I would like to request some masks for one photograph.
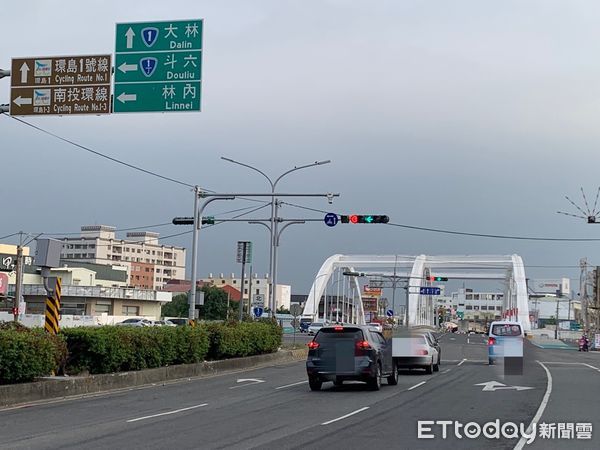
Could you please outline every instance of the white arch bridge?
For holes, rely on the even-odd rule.
[[[358,278],[365,277],[378,282],[384,287],[393,287],[393,306],[407,302],[408,326],[427,325],[434,325],[436,304],[433,295],[421,295],[421,287],[433,286],[430,277],[447,277],[452,280],[497,280],[503,282],[504,290],[502,316],[510,320],[519,320],[526,331],[530,330],[527,287],[523,261],[519,255],[456,255],[440,256],[420,255],[416,256],[402,255],[347,255],[335,254],[325,260],[315,278],[303,311],[303,316],[313,320],[328,319],[349,323],[364,324],[365,320],[361,291]],[[399,297],[405,297],[405,302]]]

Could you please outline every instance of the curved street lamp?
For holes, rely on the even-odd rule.
[[[277,200],[272,196],[271,204],[270,233],[269,273],[269,306],[272,315],[274,314],[275,298],[275,292],[273,280],[277,278],[274,274],[274,261],[277,256],[277,245],[275,231],[275,208]],[[303,169],[330,163],[331,160],[316,161],[313,163],[295,167],[283,173],[273,181],[265,172],[251,165],[237,161],[233,159],[221,156],[221,159],[250,169],[257,172],[267,179],[271,187],[271,193],[274,193],[278,182],[287,175],[293,172]]]

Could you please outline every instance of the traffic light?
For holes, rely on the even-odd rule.
[[[193,225],[194,221],[193,217],[176,217],[171,221],[175,225]],[[215,223],[215,218],[212,216],[207,216],[202,218],[202,224],[211,224],[211,225]]]
[[[434,281],[448,281],[448,278],[446,277],[434,276],[430,276],[429,275],[428,280],[433,282]]]
[[[176,225],[193,225],[194,221],[194,218],[192,217],[175,217],[172,221],[173,224]]]
[[[389,222],[389,217],[386,215],[341,215],[341,223],[351,223],[355,224],[360,223],[369,223],[367,224],[376,223],[384,223],[384,224]]]

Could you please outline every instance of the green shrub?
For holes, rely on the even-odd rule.
[[[67,371],[71,373],[80,373],[84,371],[94,374],[145,369],[177,364],[203,362],[208,349],[208,336],[206,330],[201,327],[121,327],[105,326],[97,328],[76,328],[66,329],[61,332],[65,337],[68,348]]]
[[[50,336],[41,329],[24,329],[20,327],[4,327],[0,332],[0,384],[5,384],[31,381],[37,377],[50,375],[63,365],[66,354],[66,346],[63,339],[59,336]]]
[[[248,322],[221,324],[212,324],[207,326],[208,331],[210,338],[210,346],[208,354],[208,359],[223,359],[237,357],[241,357],[274,352],[280,347],[282,338],[282,329],[275,322],[267,321],[258,321],[256,322]]]

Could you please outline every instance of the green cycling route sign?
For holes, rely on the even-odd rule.
[[[113,113],[139,112],[201,111],[202,36],[203,32],[203,19],[190,20],[131,23],[121,23],[116,25],[114,92]]]

